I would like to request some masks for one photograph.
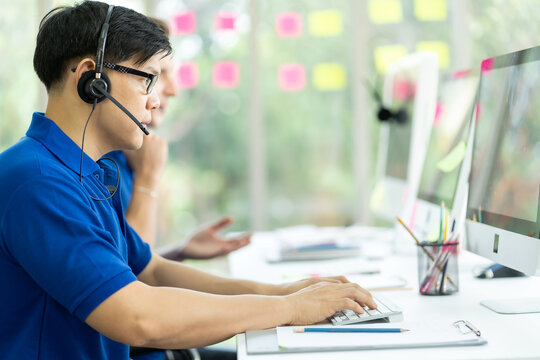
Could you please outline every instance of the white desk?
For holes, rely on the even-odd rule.
[[[506,315],[497,314],[479,304],[479,300],[528,296],[540,297],[540,277],[485,280],[475,279],[472,272],[474,268],[487,265],[491,262],[466,252],[461,255],[459,263],[460,292],[447,296],[423,296],[418,294],[416,257],[412,254],[404,256],[390,255],[379,261],[371,262],[361,258],[346,261],[357,261],[360,268],[379,266],[383,274],[399,274],[407,280],[411,290],[384,291],[385,295],[402,308],[405,319],[422,319],[444,323],[451,323],[456,320],[465,319],[477,326],[489,344],[483,346],[359,351],[263,355],[246,355],[245,334],[237,335],[238,360],[242,360],[247,358],[259,360],[272,359],[385,359],[418,359],[540,359],[540,314]],[[277,282],[284,279],[282,274],[300,270],[306,273],[318,272],[313,262],[268,264],[264,259],[264,254],[268,248],[269,236],[262,233],[254,236],[252,245],[230,255],[229,261],[232,276],[267,282]]]

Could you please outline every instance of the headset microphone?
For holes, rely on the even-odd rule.
[[[149,135],[149,132],[145,126],[135,118],[135,116],[130,112],[121,104],[104,89],[101,85],[102,84],[94,84],[93,87],[98,91],[105,97],[111,101],[125,113],[146,135]]]

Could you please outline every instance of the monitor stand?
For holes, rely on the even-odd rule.
[[[540,296],[535,298],[526,298],[508,299],[486,300],[480,302],[480,304],[489,309],[500,314],[519,314],[536,313],[540,313]]]
[[[489,266],[484,269],[478,274],[477,273],[476,278],[483,279],[501,278],[510,277],[521,277],[525,276],[525,274],[517,270],[495,263],[495,264]]]

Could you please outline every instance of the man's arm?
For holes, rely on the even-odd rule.
[[[362,313],[361,305],[375,306],[369,293],[355,284],[345,283],[318,282],[287,296],[239,295],[233,296],[208,294],[191,290],[165,287],[155,287],[136,281],[119,290],[94,309],[86,320],[89,325],[111,339],[131,345],[164,348],[189,348],[210,345],[250,329],[263,329],[285,324],[310,324],[323,320],[338,310],[347,308]]]
[[[144,241],[154,248],[156,237],[158,222],[158,202],[157,195],[159,191],[159,186],[167,158],[168,151],[166,141],[157,136],[153,134],[145,137],[142,148],[132,151],[123,151],[134,174],[134,178],[131,198],[125,214],[126,220],[135,230]]]

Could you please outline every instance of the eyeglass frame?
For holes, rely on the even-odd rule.
[[[150,94],[152,91],[159,77],[159,74],[152,74],[128,67],[111,63],[104,62],[103,65],[105,67],[117,71],[121,73],[125,73],[139,76],[144,77],[150,79],[150,83],[148,85],[146,89],[146,94]],[[72,68],[71,71],[74,72],[76,71],[76,68]]]

